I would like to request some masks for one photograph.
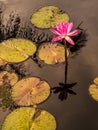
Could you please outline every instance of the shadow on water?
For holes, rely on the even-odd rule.
[[[34,42],[36,42],[36,44],[41,44],[41,43],[50,41],[52,37],[52,35],[50,35],[47,33],[44,33],[47,31],[48,32],[48,30],[43,31],[33,26],[29,23],[23,23],[22,20],[19,15],[15,12],[13,12],[10,14],[6,24],[4,24],[4,15],[3,10],[1,5],[0,10],[0,42],[1,42],[10,38],[25,38]]]
[[[50,34],[49,35],[48,30],[41,30],[29,24],[24,24],[23,25],[22,20],[19,15],[14,12],[13,12],[9,15],[9,19],[8,19],[6,24],[4,24],[4,16],[3,9],[0,5],[0,42],[1,42],[10,38],[25,38],[30,40],[36,43],[39,47],[41,43],[46,42],[50,42],[53,37],[50,32]],[[78,83],[74,82],[76,83],[65,84],[60,82],[59,85],[51,89],[54,93],[59,93],[59,94],[58,98],[62,100],[67,99],[68,95],[69,94],[76,95],[76,92],[75,92],[71,89]],[[12,109],[16,107],[17,107],[13,102],[10,95],[11,90],[11,86],[7,87],[5,83],[5,85],[4,89],[1,85],[0,90],[0,102],[2,107]],[[81,48],[85,46],[85,42],[87,41],[87,37],[86,30],[80,28],[80,25],[76,28],[80,30],[78,37],[74,37],[74,39],[73,39],[76,43],[76,45],[72,47],[73,46],[68,46],[72,54],[73,53],[77,53]],[[9,63],[5,65],[0,67],[0,71],[7,70],[5,71],[14,72],[19,76],[20,80],[21,79],[27,76],[25,70],[23,70],[23,66],[24,62],[15,64]],[[34,57],[36,60],[36,54],[32,59],[39,65],[38,61],[34,60]],[[47,33],[45,33],[46,31]],[[21,69],[22,67],[22,71]]]
[[[72,89],[77,83],[73,83],[67,84],[59,83],[59,86],[53,88],[50,90],[53,90],[53,93],[57,94],[58,92],[59,94],[58,98],[62,101],[67,99],[68,95],[69,94],[76,95],[76,91],[75,93]]]

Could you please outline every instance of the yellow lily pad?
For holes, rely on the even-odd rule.
[[[50,94],[50,88],[49,84],[45,81],[43,81],[38,78],[34,77],[29,77],[31,78],[26,78],[21,80],[14,85],[12,89],[12,98],[15,103],[21,106],[28,106],[38,104],[46,100]]]
[[[65,61],[65,50],[64,46],[58,43],[46,43],[42,44],[38,50],[38,53],[37,54],[40,60],[44,61],[46,64],[55,64],[60,63]],[[67,48],[67,56],[69,56],[69,52]]]
[[[4,60],[1,58],[0,59],[0,66],[2,66],[8,63],[8,62]]]
[[[94,83],[97,85],[98,85],[98,77],[94,79]]]
[[[13,38],[15,39],[10,39],[2,42],[0,45],[0,57],[8,62],[20,62],[25,60],[30,56],[34,54],[36,50],[36,48],[35,44],[28,40],[24,39],[17,39]]]
[[[4,122],[2,126],[2,130],[56,130],[56,121],[53,115],[52,115],[48,112],[44,110],[38,110],[38,109],[36,110],[35,108],[27,107],[24,108],[24,107],[20,108],[19,108],[15,110],[8,115],[4,121]]]
[[[42,129],[49,130],[56,130],[56,121],[53,115],[52,115],[48,112],[44,110],[40,110],[36,113],[34,121],[32,124],[31,130],[44,130]]]
[[[0,86],[8,85],[12,86],[18,81],[18,77],[15,73],[11,73],[6,71],[2,71],[1,73],[0,71]]]
[[[68,22],[69,21],[69,17],[68,14],[63,11],[57,7],[53,6],[47,6],[43,7],[34,12],[31,17],[31,23],[37,27],[40,28],[50,28],[53,27],[51,28],[55,27],[55,24],[62,22]]]
[[[89,92],[91,96],[94,100],[98,101],[98,86],[94,84],[92,84],[91,86],[90,84],[89,91]]]

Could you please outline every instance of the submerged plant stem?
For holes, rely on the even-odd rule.
[[[68,69],[68,65],[67,52],[66,39],[64,39],[65,52],[65,86],[67,83],[67,77]]]

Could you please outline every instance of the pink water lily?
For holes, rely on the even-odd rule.
[[[73,36],[79,35],[77,34],[79,33],[77,29],[73,31],[71,31],[73,27],[73,22],[68,22],[64,23],[66,22],[60,22],[62,23],[56,24],[56,30],[54,29],[50,29],[51,33],[52,31],[53,33],[59,35],[51,40],[53,41],[51,42],[55,42],[61,40],[65,38],[66,41],[73,45],[75,44],[73,40],[70,38]]]

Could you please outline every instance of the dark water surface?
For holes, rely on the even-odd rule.
[[[2,6],[3,11],[4,15],[4,23],[5,25],[9,17],[9,15],[12,11],[20,16],[22,20],[21,19],[21,24],[26,24],[26,23],[30,24],[29,19],[33,11],[43,6],[52,5],[60,7],[61,9],[67,11],[70,16],[71,19],[75,24],[76,27],[81,21],[83,21],[82,28],[87,29],[88,37],[88,41],[86,42],[86,46],[82,48],[81,49],[76,57],[72,58],[69,59],[68,81],[69,83],[76,82],[77,82],[77,84],[73,89],[77,94],[76,96],[72,95],[68,95],[68,99],[64,101],[60,101],[57,96],[58,95],[53,94],[50,96],[48,100],[38,106],[40,108],[46,109],[47,110],[53,114],[56,118],[57,122],[57,130],[98,130],[98,102],[94,101],[89,94],[88,89],[94,78],[98,76],[98,57],[97,59],[98,51],[97,43],[98,41],[98,15],[97,17],[98,9],[98,0],[72,0],[74,1],[66,0],[38,0],[40,1],[34,0],[0,0],[1,2],[0,3]],[[32,60],[28,58],[28,62],[24,62],[22,67],[20,68],[25,68],[26,74],[26,75],[31,76],[36,76],[40,77],[48,82],[51,86],[52,87],[57,86],[59,82],[63,82],[64,80],[64,64],[53,66],[46,65],[41,68]],[[3,112],[3,108],[0,108],[0,127],[2,123],[2,122],[8,113],[8,111]]]

